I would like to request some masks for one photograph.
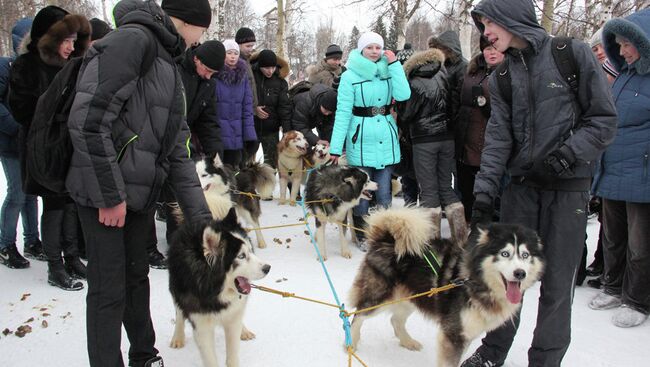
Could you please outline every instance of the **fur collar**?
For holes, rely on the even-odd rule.
[[[277,55],[276,54],[277,63],[278,67],[276,71],[276,73],[280,78],[284,79],[289,76],[290,72],[290,66],[288,62],[283,58]],[[255,52],[251,55],[250,60],[250,64],[256,64],[260,52]]]
[[[68,61],[60,56],[58,52],[59,47],[63,40],[71,35],[76,34],[77,38],[74,44],[74,50],[70,56],[70,58],[76,57],[84,55],[90,44],[90,39],[91,27],[89,21],[83,15],[75,14],[69,14],[59,21],[55,23],[48,29],[47,33],[40,38],[37,45],[38,51],[41,58],[46,64],[56,66],[63,66]]]
[[[631,15],[626,18],[616,18],[611,20],[606,23],[603,29],[603,37],[605,49],[608,58],[619,72],[625,68],[634,68],[639,75],[650,74],[650,9],[646,9]],[[636,47],[640,55],[640,59],[628,66],[623,58],[619,54],[620,46],[614,41],[617,35],[627,39]]]
[[[389,79],[388,66],[388,62],[386,56],[382,55],[380,59],[376,62],[373,62],[362,55],[360,50],[354,50],[349,55],[346,67],[366,80],[371,80],[377,77],[380,79]]]
[[[440,64],[444,64],[445,56],[441,50],[434,48],[432,48],[427,50],[418,52],[413,54],[407,61],[403,66],[406,75],[409,76],[413,72],[417,70],[424,65],[437,63]]]
[[[239,58],[235,67],[236,68],[231,68],[225,65],[217,74],[216,77],[223,82],[228,85],[236,85],[240,83],[244,78],[247,78],[248,70],[248,64],[246,60]]]
[[[468,74],[472,75],[477,74],[477,73],[482,71],[483,72],[488,70],[487,64],[486,63],[482,52],[477,54],[470,60],[470,61],[468,65]]]

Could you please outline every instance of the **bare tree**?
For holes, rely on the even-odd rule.
[[[555,0],[544,0],[543,3],[542,15],[541,26],[549,33],[553,33],[553,14],[555,7]]]
[[[413,49],[418,50],[424,50],[428,48],[427,39],[433,34],[433,30],[431,24],[423,14],[412,19],[409,23],[406,30],[406,41],[412,44]]]
[[[471,16],[471,9],[473,8],[475,0],[461,0],[456,13],[459,25],[459,37],[463,56],[468,59],[471,58],[472,48],[471,41],[473,32],[475,28]]]

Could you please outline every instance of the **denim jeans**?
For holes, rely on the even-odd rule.
[[[370,167],[356,167],[366,172],[371,180],[377,183],[378,189],[374,194],[375,199],[377,206],[384,208],[389,208],[392,202],[391,187],[391,181],[393,168],[392,166],[388,166],[383,169],[378,169]],[[362,199],[358,205],[353,210],[355,216],[362,216],[368,214],[369,206],[369,201]]]
[[[10,245],[15,244],[17,235],[17,228],[19,214],[22,218],[24,242],[26,244],[34,242],[38,240],[38,216],[37,197],[32,195],[25,195],[22,190],[22,184],[20,168],[20,162],[18,158],[4,157],[0,157],[7,183],[7,193],[0,212],[0,248],[5,248]]]

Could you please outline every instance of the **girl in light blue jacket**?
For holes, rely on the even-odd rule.
[[[390,111],[393,100],[400,101],[408,100],[410,96],[410,88],[401,65],[391,51],[383,51],[384,42],[381,36],[373,32],[368,32],[359,37],[358,48],[350,53],[346,66],[347,70],[342,75],[338,89],[337,108],[330,149],[334,162],[342,153],[345,146],[348,165],[359,167],[367,172],[371,180],[377,182],[379,188],[375,194],[378,205],[385,208],[391,206],[391,175],[394,165],[400,162],[400,152],[397,128]],[[367,215],[369,203],[364,200],[354,209],[354,218],[356,227],[363,224],[362,216]],[[359,246],[363,251],[366,246]]]

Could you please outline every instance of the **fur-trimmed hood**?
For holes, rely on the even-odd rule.
[[[475,74],[480,71],[482,70],[484,71],[488,69],[488,67],[482,52],[481,52],[472,57],[472,58],[468,64],[468,71],[467,69],[468,74]]]
[[[389,75],[388,68],[388,58],[384,55],[376,62],[374,62],[362,55],[360,50],[355,50],[350,53],[346,64],[346,68],[357,74],[367,80],[371,80],[377,77],[380,79],[388,79]]]
[[[419,71],[423,71],[433,75],[438,72],[445,61],[445,55],[440,49],[432,48],[427,50],[414,53],[403,66],[406,76],[410,77],[412,73],[416,73]]]
[[[277,64],[278,67],[276,71],[277,75],[281,78],[284,79],[289,76],[290,72],[290,65],[285,59],[281,57],[276,54]],[[249,61],[252,66],[257,68],[257,60],[261,51],[257,51],[252,54]]]
[[[88,20],[85,16],[77,14],[68,14],[61,20],[54,23],[38,41],[37,47],[41,58],[46,64],[57,66],[62,66],[68,61],[60,56],[58,52],[61,43],[69,36],[76,34],[77,38],[74,44],[74,50],[70,56],[70,58],[84,55],[88,48],[90,43],[91,26]]]
[[[639,75],[644,75],[650,73],[650,9],[644,9],[625,18],[616,18],[611,20],[606,23],[603,29],[603,42],[608,59],[619,72],[627,68],[633,67]],[[640,59],[631,65],[627,65],[624,59],[619,53],[620,48],[615,39],[617,35],[629,40],[636,48],[640,55]]]
[[[243,78],[248,78],[248,68],[247,61],[241,58],[239,58],[234,68],[230,68],[224,64],[224,67],[215,75],[218,79],[229,85],[236,85],[240,83]]]

